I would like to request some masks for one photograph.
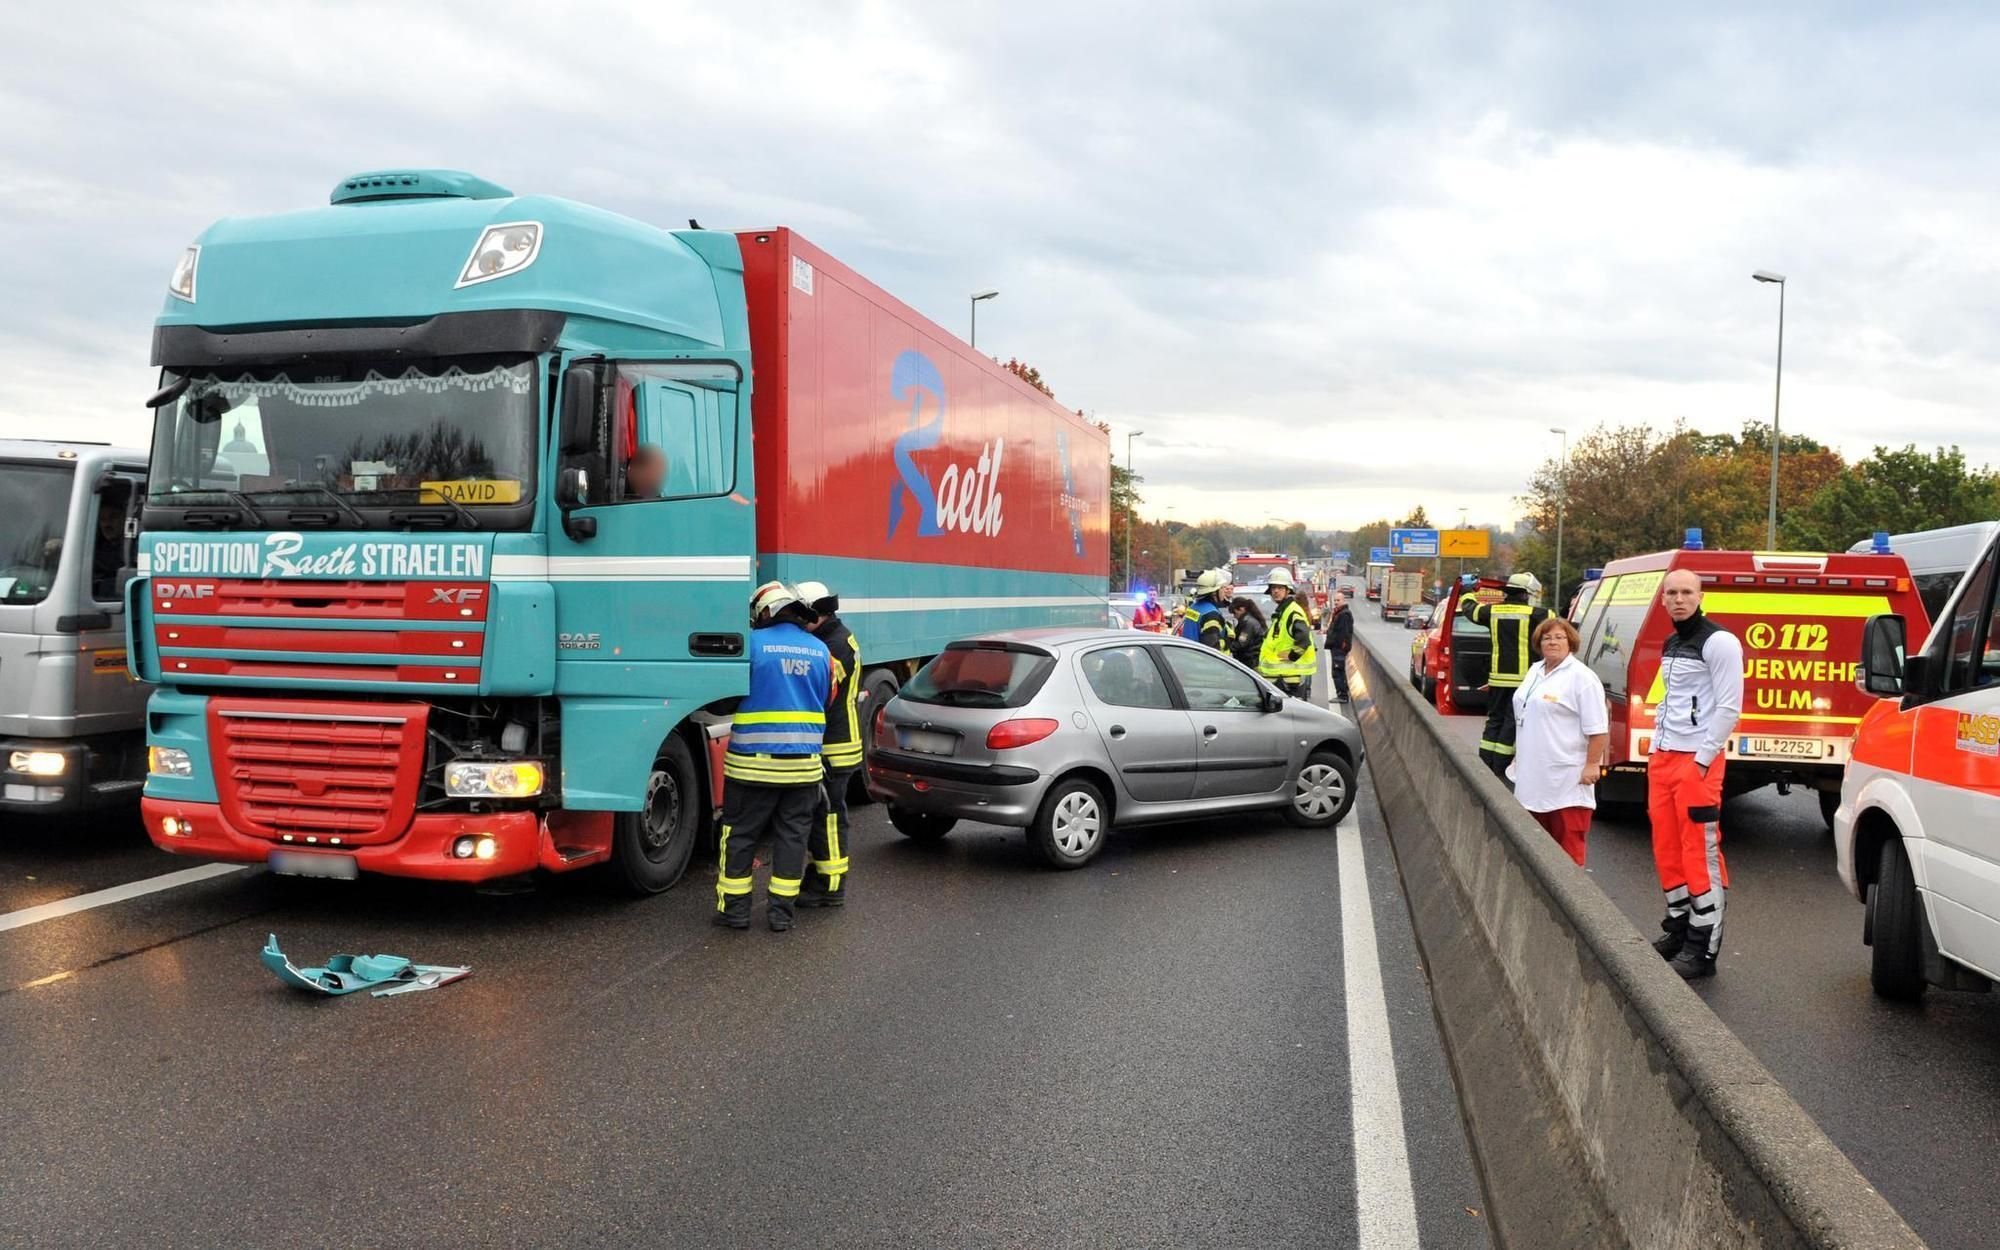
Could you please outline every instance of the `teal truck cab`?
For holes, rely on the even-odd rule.
[[[1103,620],[1109,463],[1105,436],[790,231],[665,230],[557,197],[521,197],[463,172],[399,171],[346,178],[317,210],[216,223],[180,259],[154,333],[153,362],[162,369],[138,577],[128,591],[133,674],[160,684],[151,701],[144,817],[151,838],[166,850],[328,877],[371,871],[460,882],[607,863],[636,891],[667,888],[713,820],[729,711],[746,686],[747,598],[760,580],[814,578],[834,586],[864,649],[864,688],[876,703],[951,638],[990,628]]]
[[[65,814],[136,796],[145,776],[143,726],[147,690],[129,676],[124,638],[124,587],[131,576],[137,503],[145,477],[145,453],[101,444],[0,439],[0,688],[0,812]]]

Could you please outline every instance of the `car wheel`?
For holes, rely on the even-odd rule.
[[[891,803],[888,807],[888,816],[893,827],[912,840],[923,842],[935,841],[949,834],[956,824],[956,818],[937,814],[911,811]]]
[[[690,751],[681,737],[673,737],[664,745],[648,776],[641,811],[616,813],[612,861],[620,882],[634,894],[654,894],[668,889],[682,878],[703,824],[699,812],[702,790]]]
[[[1839,791],[1820,790],[1817,795],[1821,816],[1828,832],[1833,830],[1835,815],[1840,803],[1841,796]]]
[[[1922,968],[1921,926],[1922,916],[1908,856],[1900,839],[1891,838],[1881,847],[1877,883],[1871,892],[1868,925],[1872,941],[1871,985],[1879,996],[1898,1001],[1917,1001],[1927,990]]]
[[[1426,703],[1436,703],[1437,683],[1433,678],[1427,676],[1422,681],[1421,690]]]
[[[1293,799],[1285,810],[1286,819],[1295,825],[1306,828],[1325,828],[1335,826],[1348,813],[1354,801],[1356,772],[1353,764],[1331,750],[1320,749],[1308,756],[1295,781]]]
[[[1102,848],[1109,821],[1109,810],[1102,794],[1095,785],[1081,778],[1071,778],[1056,785],[1045,798],[1030,830],[1030,841],[1045,861],[1058,868],[1073,869],[1088,863]]]

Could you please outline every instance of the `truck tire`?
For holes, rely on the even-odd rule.
[[[1029,830],[1029,841],[1044,861],[1056,868],[1073,869],[1084,866],[1101,851],[1110,825],[1110,810],[1099,788],[1084,778],[1073,777],[1057,783],[1045,797]]]
[[[675,735],[664,744],[649,773],[642,810],[615,814],[612,862],[617,880],[631,893],[642,896],[663,892],[682,878],[702,830],[706,827],[702,784],[692,755],[683,739]]]
[[[857,772],[850,787],[849,807],[868,805],[875,801],[866,788],[867,765],[874,751],[874,722],[877,711],[894,697],[899,688],[899,683],[893,672],[886,669],[864,671],[861,699],[858,703],[857,711],[864,752],[863,767]]]
[[[1889,838],[1880,849],[1877,880],[1870,893],[1868,926],[1872,940],[1871,985],[1878,996],[1896,1001],[1915,1002],[1925,994],[1921,934],[1922,912],[1907,854],[1899,838]]]
[[[914,812],[891,803],[887,808],[890,823],[901,833],[917,842],[932,842],[943,838],[955,827],[956,818],[930,813]]]

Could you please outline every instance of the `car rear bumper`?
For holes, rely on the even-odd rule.
[[[878,748],[871,754],[867,774],[867,787],[872,797],[911,811],[1023,828],[1031,823],[1050,778],[1027,766],[973,764]]]

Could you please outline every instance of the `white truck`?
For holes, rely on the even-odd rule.
[[[1415,571],[1391,570],[1385,575],[1381,596],[1381,613],[1384,620],[1401,620],[1410,607],[1422,602],[1423,584],[1423,573]]]
[[[148,688],[129,676],[126,656],[124,591],[134,572],[138,510],[147,470],[146,452],[87,443],[0,439],[0,632],[0,812],[70,814],[110,801],[137,798],[146,776],[144,721]]]

